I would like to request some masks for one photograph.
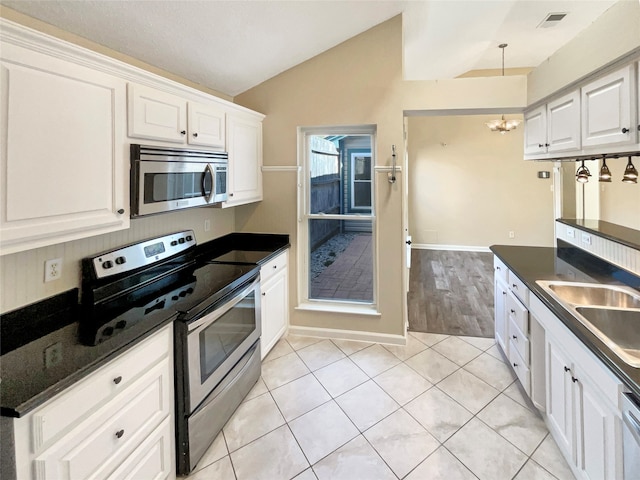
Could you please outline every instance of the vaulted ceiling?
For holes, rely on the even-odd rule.
[[[616,0],[419,0],[407,1],[363,0],[150,0],[54,0],[42,1],[20,0],[0,0],[0,4],[228,95],[234,96],[366,30],[399,14],[403,14],[403,54],[404,78],[411,80],[423,80],[451,78],[475,69],[493,69],[501,67],[500,43],[509,43],[505,53],[506,68],[537,66],[614,4]],[[552,27],[543,29],[540,25],[549,13],[566,13],[565,18]]]

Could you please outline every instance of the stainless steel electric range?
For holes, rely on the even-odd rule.
[[[177,472],[185,475],[192,470],[245,396],[260,376],[261,371],[259,339],[260,335],[259,266],[247,264],[213,262],[195,255],[196,240],[193,231],[183,231],[105,252],[83,260],[82,310],[84,319],[81,323],[80,334],[83,342],[93,346],[107,340],[145,320],[145,324],[151,318],[160,323],[175,317],[175,365]]]

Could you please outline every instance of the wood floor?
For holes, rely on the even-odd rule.
[[[483,337],[494,337],[493,270],[493,254],[487,253],[434,250],[413,250],[412,254],[408,300],[409,330],[412,331]]]

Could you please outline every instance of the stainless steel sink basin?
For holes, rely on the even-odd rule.
[[[589,326],[594,327],[599,332],[593,332],[602,340],[619,356],[627,363],[636,367],[640,367],[640,310],[634,309],[616,309],[597,307],[576,307],[577,313],[586,319],[588,323],[587,328],[593,331]]]
[[[541,287],[561,304],[577,319],[626,363],[636,368],[640,367],[640,293],[630,288],[619,286],[559,281],[536,281]]]
[[[545,282],[539,281],[538,283],[549,290],[562,301],[574,305],[592,305],[621,308],[640,308],[640,294],[634,292],[624,287],[581,283],[563,282]]]

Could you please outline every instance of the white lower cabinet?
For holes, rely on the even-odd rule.
[[[508,333],[507,329],[508,325],[507,307],[506,302],[508,292],[507,279],[508,269],[497,257],[494,257],[494,270],[495,274],[494,281],[494,303],[495,325],[495,337],[496,341],[507,357],[508,355],[508,342],[507,338]]]
[[[619,400],[623,385],[539,300],[533,298],[531,307],[538,317],[545,330],[546,376],[546,422],[555,440],[577,478],[588,480],[622,480],[622,439]]]
[[[175,477],[173,418],[173,397],[172,324],[162,330],[47,402],[15,423],[16,441],[16,469],[18,478],[32,478],[36,480],[63,479],[75,480],[84,479],[129,478],[162,479]],[[85,408],[84,391],[98,387],[101,383],[124,387],[115,388],[110,396],[98,396],[89,409]],[[49,438],[43,439],[42,434],[46,429],[47,419],[51,419],[56,426]],[[73,415],[74,411],[85,412],[80,415]],[[142,363],[146,368],[133,368]]]
[[[288,274],[287,270],[288,260],[288,251],[286,251],[263,266],[261,268],[261,313],[262,321],[261,326],[262,330],[261,337],[261,357],[264,358],[282,336],[285,332],[288,326]]]

